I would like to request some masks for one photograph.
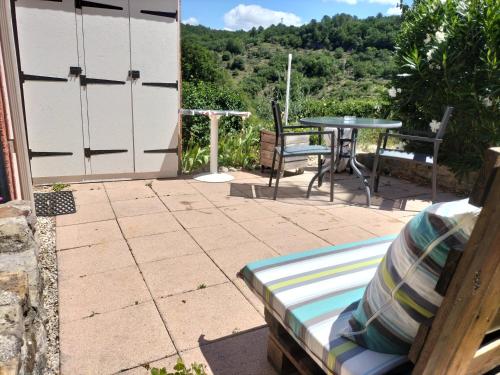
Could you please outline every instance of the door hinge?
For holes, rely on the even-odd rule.
[[[80,82],[81,86],[86,86],[89,84],[93,84],[114,85],[123,85],[127,82],[123,81],[109,80],[103,79],[87,78],[86,75],[80,75]]]
[[[71,152],[48,152],[32,151],[30,148],[28,151],[29,160],[35,157],[42,157],[61,156],[70,156],[74,154]]]
[[[169,153],[177,153],[178,151],[178,149],[176,148],[168,148],[166,149],[160,149],[144,150],[144,153],[148,154],[152,154]]]
[[[154,11],[146,10],[141,10],[140,13],[145,14],[163,17],[170,18],[172,18],[178,21],[178,13],[177,11],[173,12]]]
[[[118,153],[125,153],[129,151],[125,149],[115,149],[97,150],[93,150],[89,148],[84,148],[84,153],[85,157],[89,158],[93,155],[111,154]]]
[[[65,78],[63,78],[48,76],[33,75],[25,74],[22,70],[20,73],[20,79],[22,84],[26,81],[37,81],[58,82],[66,82],[69,81]]]
[[[174,88],[177,90],[179,89],[179,85],[177,80],[176,82],[169,83],[157,82],[145,82],[141,84],[144,86],[158,87],[169,88]]]
[[[123,8],[122,7],[106,4],[89,1],[83,0],[75,0],[75,8],[81,9],[83,6],[88,7],[116,10],[123,10]]]

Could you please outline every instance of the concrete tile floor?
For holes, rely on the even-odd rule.
[[[336,200],[333,204],[328,201],[328,181],[320,188],[315,187],[310,200],[304,197],[312,172],[283,178],[277,201],[271,200],[273,190],[267,186],[267,178],[256,173],[236,172],[232,183],[208,184],[189,179],[111,182],[73,185],[78,210],[76,214],[58,218],[56,228],[59,271],[61,374],[148,374],[148,365],[172,369],[180,355],[187,363],[202,362],[212,374],[262,375],[274,373],[266,359],[266,334],[262,304],[235,274],[249,261],[330,245],[360,240],[397,232],[416,214],[429,204],[430,188],[391,178],[382,178],[379,192],[370,208],[366,207],[363,191],[355,177],[345,174],[335,175]],[[452,194],[440,194],[441,200],[457,199]]]

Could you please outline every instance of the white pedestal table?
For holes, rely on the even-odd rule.
[[[233,180],[234,177],[228,174],[218,172],[218,137],[219,119],[223,116],[234,116],[241,117],[244,119],[248,118],[251,114],[250,112],[231,111],[219,110],[191,109],[180,109],[180,115],[190,116],[201,115],[208,116],[210,120],[210,172],[196,176],[195,179],[199,181],[215,183],[227,182]]]

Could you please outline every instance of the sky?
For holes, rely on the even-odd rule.
[[[325,15],[333,15],[339,13],[347,13],[363,18],[381,13],[385,15],[399,14],[399,8],[395,7],[399,0],[247,0],[182,0],[182,22],[195,25],[200,24],[212,28],[218,29],[237,30],[242,29],[246,30],[261,26],[265,27],[282,22],[287,25],[300,25],[308,22],[312,19],[320,20]]]

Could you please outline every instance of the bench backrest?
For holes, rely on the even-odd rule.
[[[486,334],[494,321],[498,321],[500,298],[500,148],[492,148],[487,151],[484,164],[469,200],[471,204],[483,207],[468,243],[463,253],[449,253],[443,274],[436,287],[437,291],[445,297],[434,319],[428,326],[421,325],[417,337],[410,351],[409,357],[415,364],[413,374],[480,374],[500,365],[500,333],[489,335],[485,341]]]

